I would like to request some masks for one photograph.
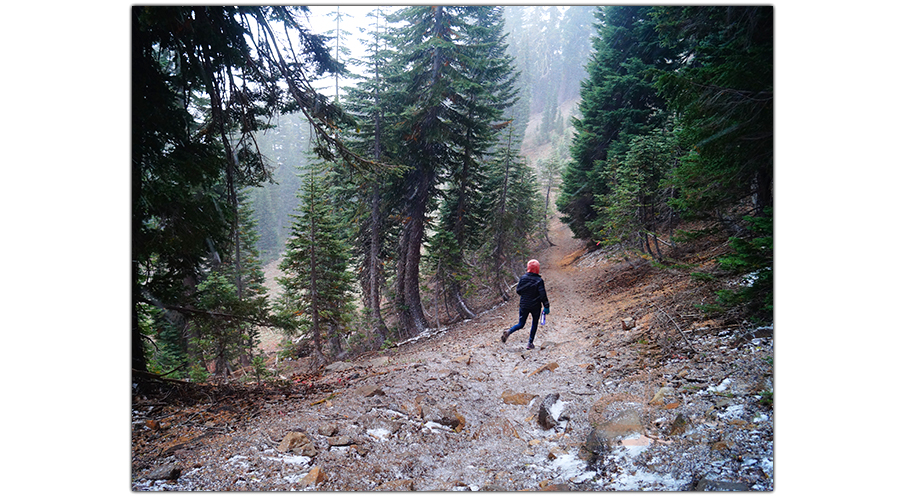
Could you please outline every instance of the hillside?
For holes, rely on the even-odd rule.
[[[774,348],[771,329],[748,330],[706,319],[692,305],[711,300],[712,295],[690,278],[690,272],[711,264],[720,247],[714,242],[696,250],[691,271],[654,266],[643,260],[622,261],[604,251],[586,254],[565,226],[556,221],[550,239],[557,244],[538,254],[551,303],[547,324],[539,329],[533,351],[525,350],[526,331],[516,332],[505,345],[499,341],[501,330],[516,322],[517,304],[514,300],[479,315],[476,319],[424,334],[393,348],[334,363],[318,374],[303,373],[298,364],[280,363],[280,377],[261,385],[193,386],[181,385],[133,401],[132,436],[132,490],[262,490],[372,491],[381,490],[500,491],[537,490],[773,490],[774,411],[772,405]]]

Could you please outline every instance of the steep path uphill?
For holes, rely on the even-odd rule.
[[[771,338],[759,338],[732,347],[732,336],[721,334],[694,339],[689,357],[686,344],[676,348],[670,341],[662,354],[644,318],[637,315],[638,326],[625,332],[620,326],[623,313],[634,310],[634,301],[677,292],[649,281],[639,293],[632,287],[616,291],[607,275],[619,265],[595,258],[576,259],[581,247],[558,221],[550,238],[555,244],[538,255],[551,304],[547,324],[538,330],[535,350],[525,350],[528,327],[513,334],[505,345],[498,340],[503,329],[517,322],[516,298],[467,322],[436,332],[430,332],[387,351],[331,365],[323,378],[309,381],[309,391],[289,390],[259,402],[251,416],[235,417],[223,424],[210,417],[205,433],[191,440],[156,437],[154,453],[133,458],[133,489],[138,490],[457,490],[630,490],[741,489],[772,490],[772,409],[760,403],[759,394],[771,388]],[[135,433],[178,434],[178,423],[148,431],[137,416]]]

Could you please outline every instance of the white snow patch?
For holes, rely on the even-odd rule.
[[[585,473],[586,465],[587,465],[585,461],[581,460],[574,454],[564,454],[554,459],[551,463],[553,467],[559,470],[560,477],[567,480],[581,476]]]
[[[725,378],[719,385],[714,387],[710,386],[708,390],[712,392],[722,393],[726,391],[730,386],[732,382],[731,378]]]
[[[554,420],[559,421],[560,416],[563,410],[567,403],[560,400],[557,400],[549,409],[550,413],[554,419]]]
[[[770,420],[769,419],[768,415],[762,414],[757,414],[753,419],[753,423],[757,423],[762,422]]]
[[[281,480],[288,483],[297,483],[301,481],[305,476],[305,472],[300,474],[293,474],[287,475],[282,477]]]
[[[450,328],[446,327],[437,330],[433,329],[427,329],[417,336],[406,340],[397,344],[398,347],[408,343],[412,343],[421,340],[429,338],[446,332]]]
[[[367,434],[379,440],[387,440],[391,434],[390,430],[383,428],[378,428],[374,429],[368,429]]]
[[[451,428],[438,423],[433,421],[429,421],[424,424],[424,428],[432,432],[438,431],[442,431],[449,432],[453,430]]]
[[[729,406],[724,412],[718,413],[718,417],[723,420],[732,420],[737,419],[741,417],[744,411],[744,405],[742,404]]]
[[[678,481],[669,474],[661,475],[645,472],[635,468],[630,471],[616,477],[611,486],[612,489],[619,491],[639,491],[644,490],[667,491],[679,491],[686,483],[686,481]]]
[[[250,466],[247,456],[240,455],[236,455],[232,457],[226,462],[229,464],[246,468]]]

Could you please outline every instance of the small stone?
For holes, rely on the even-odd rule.
[[[529,377],[542,372],[545,371],[553,371],[560,366],[556,362],[552,362],[545,365],[528,375]]]
[[[537,396],[533,394],[523,393],[514,393],[509,390],[503,392],[501,396],[505,404],[518,405],[526,405],[530,403],[530,401]]]
[[[372,397],[376,395],[380,395],[381,396],[385,395],[383,391],[379,386],[371,385],[365,385],[356,390],[358,394],[364,397]]]
[[[325,482],[327,478],[326,474],[317,466],[312,469],[300,482],[300,486],[303,487],[317,486]]]
[[[147,474],[144,478],[146,480],[177,480],[183,470],[178,464],[168,464],[155,469]]]
[[[338,429],[337,425],[333,423],[327,423],[321,426],[320,426],[317,432],[321,435],[326,437],[333,436],[337,433]]]
[[[329,446],[348,446],[355,443],[350,437],[346,436],[338,436],[334,437],[328,437],[327,440]]]
[[[678,435],[683,434],[686,430],[690,422],[687,417],[682,414],[678,414],[669,429],[668,435]]]
[[[602,459],[610,451],[610,447],[602,432],[595,429],[592,429],[585,441],[579,450],[579,458],[586,461],[592,466]]]
[[[466,355],[453,359],[454,363],[455,362],[463,364],[468,365],[471,363],[471,357],[470,355]]]
[[[622,328],[623,330],[627,331],[633,329],[635,326],[635,322],[634,318],[630,317],[626,317],[628,318],[624,318],[621,320]]]
[[[730,446],[727,442],[723,441],[717,441],[719,442],[713,443],[710,448],[716,451],[724,451],[730,449]]]
[[[277,448],[278,451],[284,453],[295,450],[299,451],[303,446],[310,443],[309,438],[301,432],[289,432],[283,439]]]
[[[649,403],[650,404],[657,404],[662,405],[665,397],[671,395],[675,391],[670,387],[661,387],[656,393]]]
[[[538,414],[538,422],[544,430],[548,430],[552,429],[558,424],[550,412],[550,409],[556,402],[559,398],[559,393],[547,395],[542,402]]]

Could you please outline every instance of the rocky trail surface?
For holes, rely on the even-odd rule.
[[[505,344],[498,340],[503,329],[517,322],[517,303],[514,299],[465,322],[421,335],[390,349],[331,364],[319,375],[294,374],[292,384],[243,389],[214,388],[200,395],[175,387],[169,397],[134,397],[132,412],[132,490],[272,491],[291,490],[340,491],[634,491],[735,490],[772,491],[774,487],[773,329],[737,329],[705,320],[690,303],[697,291],[685,272],[657,269],[645,262],[620,262],[598,251],[584,256],[566,227],[557,223],[550,239],[556,244],[539,254],[552,312],[537,333],[534,350],[525,350],[528,327],[513,334]]]

